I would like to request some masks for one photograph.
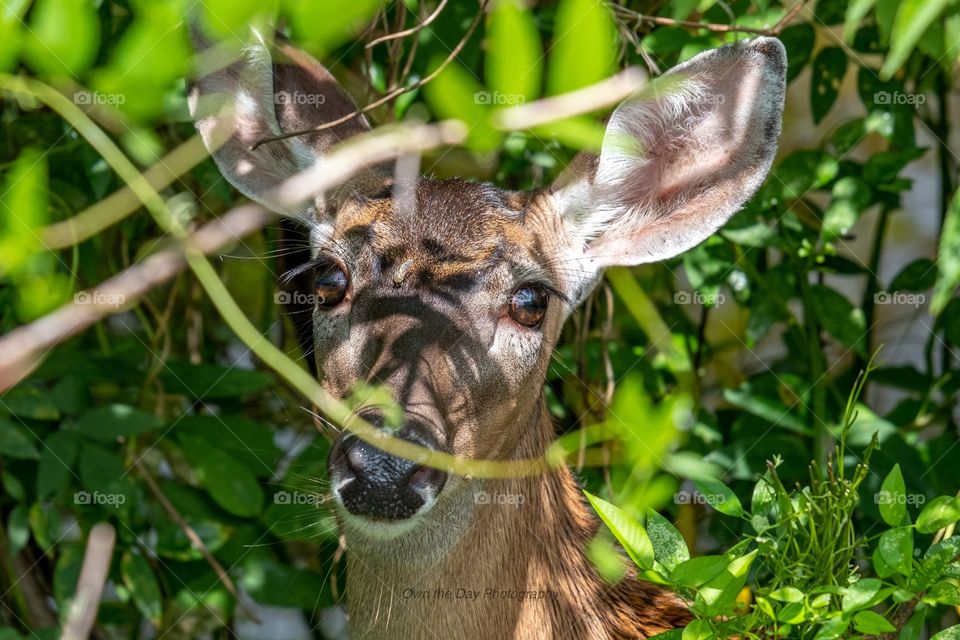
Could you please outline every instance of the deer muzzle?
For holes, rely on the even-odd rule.
[[[377,521],[398,521],[408,519],[429,509],[443,488],[447,477],[444,472],[422,465],[417,462],[389,454],[349,433],[344,433],[335,442],[330,453],[328,465],[335,497],[347,511],[354,515]],[[393,435],[415,444],[437,450],[438,444],[427,428],[417,422],[409,422]],[[375,425],[381,421],[367,417]]]

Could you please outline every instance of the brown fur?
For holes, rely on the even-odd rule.
[[[542,456],[555,436],[543,398],[544,377],[563,322],[601,277],[604,267],[669,259],[703,241],[739,209],[761,184],[774,158],[785,89],[786,50],[773,38],[760,38],[697,55],[622,104],[612,113],[600,158],[580,157],[551,188],[526,195],[459,180],[401,183],[389,194],[392,170],[383,166],[364,172],[325,197],[281,212],[309,228],[311,257],[344,265],[349,285],[335,306],[314,305],[310,329],[320,382],[334,397],[348,397],[359,381],[385,385],[403,410],[405,426],[416,425],[438,448],[466,459],[524,459]],[[370,497],[369,485],[357,480],[379,476],[397,462],[366,450],[368,468],[343,472],[342,485],[333,487],[347,547],[347,601],[353,638],[417,638],[517,640],[643,638],[685,624],[690,614],[679,599],[630,575],[614,585],[604,582],[584,552],[598,527],[569,469],[535,477],[489,480],[451,475],[400,518],[360,508],[354,512],[385,515],[386,520],[355,516],[343,504],[341,488]],[[312,135],[256,146],[257,140],[329,122],[352,111],[352,103],[318,62],[285,44],[272,53],[262,37],[243,62],[214,68],[197,78],[190,95],[191,114],[225,176],[248,196],[276,209],[271,194],[283,181],[324,155],[330,145],[370,128],[362,116]],[[541,326],[530,328],[509,317],[513,292],[531,285],[551,294]],[[412,488],[411,476],[396,476],[386,488]],[[517,591],[544,594],[537,598],[499,597]],[[325,99],[311,102],[286,99],[301,94]],[[400,503],[388,492],[388,507]]]

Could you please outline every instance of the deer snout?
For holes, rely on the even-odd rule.
[[[334,494],[346,510],[352,514],[376,520],[398,521],[407,519],[429,508],[445,484],[447,473],[387,453],[347,432],[336,440],[331,450],[328,463]],[[427,448],[437,449],[438,445],[427,429],[413,422],[407,425],[396,434],[400,438]]]

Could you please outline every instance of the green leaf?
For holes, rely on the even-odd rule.
[[[40,456],[37,472],[37,489],[38,498],[43,499],[61,490],[67,486],[73,474],[72,469],[77,457],[79,449],[79,440],[75,431],[54,431],[46,437]]]
[[[698,619],[693,619],[683,630],[681,636],[681,640],[711,640],[716,637],[708,620]]]
[[[843,36],[844,43],[851,43],[860,27],[860,23],[874,5],[876,0],[851,0],[847,7],[844,23]]]
[[[897,526],[901,524],[906,514],[906,505],[905,484],[899,464],[895,464],[882,483],[878,498],[878,507],[882,518],[889,526]]]
[[[791,81],[800,73],[810,60],[816,36],[814,25],[804,22],[788,27],[782,31],[779,38],[787,51],[787,82]]]
[[[930,640],[960,640],[960,625],[955,625],[939,632],[930,638]]]
[[[7,523],[7,529],[8,547],[6,551],[11,557],[16,555],[29,541],[30,533],[29,514],[25,504],[21,503],[15,506],[10,512]]]
[[[917,292],[927,290],[935,285],[937,277],[937,267],[929,258],[920,258],[910,263],[899,272],[890,283],[888,290],[894,292],[902,291]]]
[[[864,315],[862,310],[854,305],[844,296],[835,290],[824,285],[811,285],[810,290],[810,296],[814,314],[818,322],[826,331],[843,344],[851,348],[862,355],[865,348],[864,340],[866,328]]]
[[[701,556],[690,559],[679,564],[671,573],[671,579],[675,584],[685,587],[698,587],[706,583],[722,573],[731,561],[725,556]]]
[[[166,367],[161,373],[161,378],[170,388],[180,390],[197,399],[220,399],[241,397],[271,387],[274,383],[273,377],[264,372],[234,367],[227,367],[206,363],[197,365],[181,361],[171,361],[166,363]]]
[[[468,69],[456,61],[447,66],[435,79],[424,87],[424,94],[431,108],[438,117],[462,120],[469,129],[467,145],[476,152],[489,152],[497,147],[502,136],[492,125],[490,120],[493,95],[479,84]],[[442,56],[431,61],[431,70],[436,68],[442,63]]]
[[[701,479],[694,482],[699,491],[706,499],[708,504],[718,511],[727,515],[735,517],[742,517],[744,512],[741,504],[738,498],[734,492],[721,481]]]
[[[921,635],[926,609],[921,607],[916,610],[903,627],[898,640],[919,640]]]
[[[960,189],[954,195],[946,214],[938,247],[937,276],[930,307],[932,313],[938,315],[943,311],[960,283]]]
[[[557,10],[548,68],[548,93],[554,95],[575,90],[602,80],[611,75],[615,68],[618,50],[616,39],[616,24],[606,3],[599,0],[562,0]]]
[[[803,592],[796,588],[792,587],[783,587],[768,594],[771,599],[789,603],[796,602],[801,602],[804,598]]]
[[[946,7],[950,4],[949,0],[902,0],[896,13],[891,34],[890,49],[879,74],[882,79],[888,79],[901,67],[907,58],[913,51],[929,26],[937,19]]]
[[[25,429],[7,420],[0,418],[0,456],[6,456],[11,458],[28,459],[36,459],[41,456],[33,442],[35,437],[27,434]]]
[[[842,598],[842,610],[846,613],[853,612],[868,606],[879,591],[882,585],[881,581],[873,578],[866,578],[858,581],[847,587]]]
[[[257,602],[268,605],[284,607],[294,607],[308,611],[313,611],[334,604],[328,581],[319,574],[307,569],[290,567],[266,558],[255,558],[244,564],[243,575],[239,582]]]
[[[895,627],[881,615],[872,611],[861,611],[854,616],[854,627],[859,631],[866,634],[877,635],[884,633],[895,631]]]
[[[916,521],[916,529],[922,533],[933,533],[946,526],[960,519],[960,498],[947,496],[938,496],[931,501],[921,512]]]
[[[120,459],[99,446],[86,443],[82,446],[78,466],[81,485],[87,490],[74,493],[74,503],[78,505],[97,506],[113,510],[132,507],[134,491],[131,481],[126,469]]]
[[[953,536],[931,546],[926,553],[918,568],[915,572],[910,583],[910,588],[916,591],[922,591],[926,589],[942,576],[953,559],[960,555],[960,536]]]
[[[584,492],[593,507],[603,521],[622,545],[629,556],[640,568],[647,570],[652,569],[655,556],[653,547],[649,537],[643,526],[618,507],[602,499],[587,492]]]
[[[234,457],[202,438],[181,434],[178,439],[185,455],[193,466],[201,483],[207,490],[215,502],[232,514],[243,517],[251,517],[260,513],[263,507],[264,499],[263,491],[257,480],[242,463],[238,462]]]
[[[832,107],[838,95],[839,89],[847,68],[847,57],[843,50],[838,47],[824,47],[813,60],[810,93],[812,115],[815,123],[819,123]]]
[[[12,414],[25,419],[48,421],[59,421],[60,413],[52,401],[50,394],[34,386],[21,386],[13,389],[0,398],[0,410],[6,409]]]
[[[910,576],[912,572],[913,534],[913,527],[898,527],[887,531],[882,534],[878,546],[879,551],[884,560],[891,568],[905,576]]]
[[[61,521],[59,513],[52,505],[43,505],[35,502],[29,509],[28,518],[30,529],[36,542],[45,552],[49,552],[61,537]]]
[[[679,564],[689,559],[690,555],[685,541],[680,533],[669,520],[665,518],[654,509],[648,509],[647,516],[647,533],[652,544],[656,561],[671,571]]]
[[[162,424],[161,420],[153,415],[127,405],[117,404],[112,404],[88,410],[78,418],[78,428],[81,434],[89,438],[105,442],[114,442],[120,437],[137,435],[159,428]]]
[[[316,55],[322,56],[349,39],[359,32],[382,4],[384,0],[325,0],[321,3],[310,0],[282,0],[282,8],[289,18],[294,39]]]
[[[174,428],[174,433],[185,433],[201,437],[221,448],[246,466],[250,473],[258,477],[267,477],[272,475],[276,461],[280,453],[273,441],[273,432],[269,427],[241,415],[189,416],[180,419]]]
[[[160,588],[152,568],[147,560],[140,554],[128,550],[123,553],[121,564],[121,571],[124,583],[129,591],[138,609],[147,620],[157,627],[161,626],[162,612],[163,608]]]
[[[695,603],[700,611],[706,616],[730,615],[737,596],[743,588],[748,574],[749,568],[757,553],[757,549],[745,555],[733,559],[721,573],[700,587],[695,598]]]
[[[520,0],[497,0],[490,15],[487,31],[487,50],[485,70],[487,84],[492,93],[494,107],[502,104],[516,104],[535,99],[540,93],[542,78],[542,63],[543,51],[536,23],[531,13]]]
[[[86,0],[37,0],[31,12],[30,26],[25,55],[27,61],[33,69],[42,74],[76,78],[93,63],[99,44],[99,30],[100,24],[94,4]]]

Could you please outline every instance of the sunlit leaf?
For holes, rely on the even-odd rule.
[[[548,78],[547,82],[548,92],[553,95],[568,92],[597,82],[611,75],[614,69],[617,54],[616,29],[612,15],[607,5],[599,0],[562,0],[557,10],[553,36],[549,52]]]

